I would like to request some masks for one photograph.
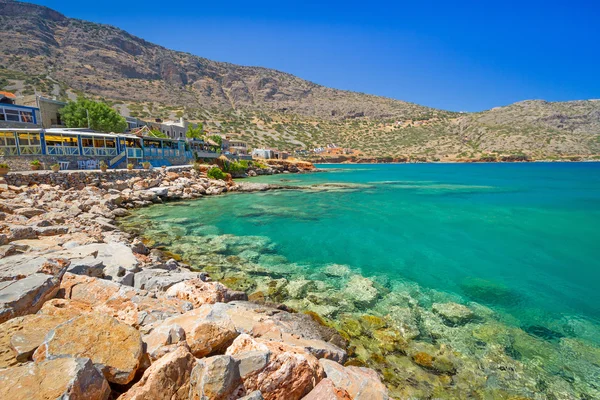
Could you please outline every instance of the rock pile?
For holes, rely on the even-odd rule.
[[[209,275],[168,257],[118,229],[114,218],[128,214],[128,209],[173,199],[192,198],[241,189],[237,183],[210,180],[195,170],[164,171],[146,177],[138,176],[94,182],[77,187],[73,185],[6,186],[0,192],[0,346],[0,399],[64,398],[75,399],[254,399],[388,399],[387,391],[374,371],[363,368],[342,366],[347,358],[344,340],[333,330],[320,325],[307,315],[288,312],[273,306],[248,302],[245,293],[234,291],[211,279]]]

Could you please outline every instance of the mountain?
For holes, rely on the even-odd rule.
[[[35,92],[66,99],[82,94],[104,100],[124,114],[146,118],[184,116],[192,120],[203,121],[209,131],[236,134],[254,146],[266,146],[292,149],[317,147],[332,143],[358,150],[368,156],[405,154],[433,158],[477,157],[482,154],[494,152],[500,154],[524,152],[539,157],[574,155],[589,156],[600,152],[600,101],[582,101],[558,103],[527,101],[479,113],[455,113],[388,98],[328,88],[276,70],[223,63],[157,46],[115,27],[69,18],[46,7],[9,0],[0,0],[0,89],[12,90],[21,95],[29,95]]]

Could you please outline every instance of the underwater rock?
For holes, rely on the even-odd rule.
[[[415,337],[419,336],[420,332],[417,321],[413,312],[410,308],[404,307],[392,307],[389,311],[388,317],[391,321],[392,325],[399,331],[406,340],[410,340],[415,338]]]
[[[462,325],[470,321],[474,318],[473,312],[467,307],[463,305],[451,302],[449,303],[434,303],[432,306],[432,311],[441,316],[446,322],[452,326],[458,325]]]
[[[462,282],[460,286],[464,293],[469,297],[473,299],[485,303],[506,306],[514,306],[519,304],[524,300],[518,292],[499,283],[493,282],[478,278],[471,278]]]
[[[374,286],[373,281],[359,275],[354,275],[348,282],[343,293],[359,307],[368,308],[373,306],[379,296],[379,292]]]
[[[325,267],[323,272],[327,275],[329,276],[336,277],[346,277],[350,275],[351,271],[349,267],[345,265],[337,264],[331,264],[326,267]]]
[[[288,283],[287,288],[289,296],[296,299],[304,297],[308,291],[312,291],[316,289],[316,286],[313,280],[299,279],[301,280],[292,280]]]
[[[524,331],[532,335],[548,341],[556,341],[565,336],[560,333],[539,325],[530,325],[532,326],[523,327]]]

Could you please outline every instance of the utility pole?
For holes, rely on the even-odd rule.
[[[90,129],[90,123],[89,112],[87,108],[86,110],[87,119],[88,125],[88,129]]]

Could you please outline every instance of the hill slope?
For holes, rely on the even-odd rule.
[[[523,102],[481,113],[461,114],[431,108],[393,99],[328,88],[276,70],[218,62],[155,45],[114,27],[69,18],[48,8],[9,0],[0,0],[0,86],[24,95],[36,92],[63,98],[84,94],[102,98],[127,115],[164,118],[184,115],[193,120],[204,121],[208,130],[239,135],[253,146],[267,146],[291,149],[316,147],[331,143],[360,150],[366,155],[388,155],[409,154],[437,158],[468,157],[496,151],[502,153],[529,152],[538,157],[571,154],[587,155],[600,153],[600,101],[553,103],[538,101]]]

